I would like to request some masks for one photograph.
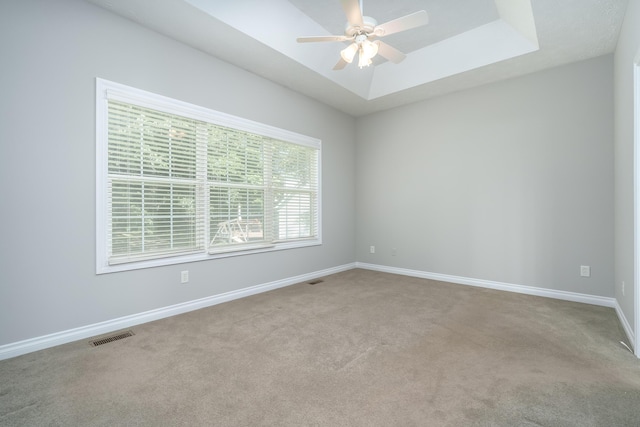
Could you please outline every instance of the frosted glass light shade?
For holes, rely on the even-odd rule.
[[[359,62],[358,65],[361,69],[362,67],[371,65],[372,61],[370,60],[378,53],[379,44],[366,40],[361,43],[360,48]]]
[[[346,48],[341,51],[341,55],[342,59],[348,63],[352,62],[355,55],[358,50],[358,46],[356,43],[352,43]]]

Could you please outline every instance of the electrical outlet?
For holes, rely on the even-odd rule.
[[[625,281],[622,281],[621,283],[621,287],[622,295],[625,296]]]
[[[580,276],[583,277],[590,277],[590,266],[580,266]]]
[[[397,254],[397,248],[392,248],[391,250],[391,254],[392,256],[396,256]]]
[[[181,271],[181,283],[188,283],[189,281],[189,271],[187,270],[183,271]]]
[[[370,253],[373,254],[375,253],[375,246],[371,245],[373,246],[370,246]]]

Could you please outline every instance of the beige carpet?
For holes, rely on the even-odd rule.
[[[84,340],[0,362],[0,426],[538,426],[640,426],[640,362],[618,342],[624,338],[613,309],[361,270],[353,270],[323,278],[324,282],[315,285],[301,284],[131,328],[136,335],[94,348]]]

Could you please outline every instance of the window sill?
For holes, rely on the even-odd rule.
[[[245,246],[217,251],[193,253],[189,254],[162,258],[139,261],[109,265],[97,265],[96,274],[103,274],[156,267],[225,258],[238,256],[242,256],[291,249],[314,246],[318,246],[322,244],[321,239],[309,239],[285,242],[265,245]]]

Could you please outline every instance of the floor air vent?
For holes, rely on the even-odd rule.
[[[122,339],[133,336],[134,334],[131,330],[119,333],[109,336],[96,339],[89,342],[92,347],[98,346]]]
[[[313,280],[309,282],[308,283],[308,284],[313,285],[318,284],[323,282],[323,280],[319,279],[315,279],[317,280]]]

